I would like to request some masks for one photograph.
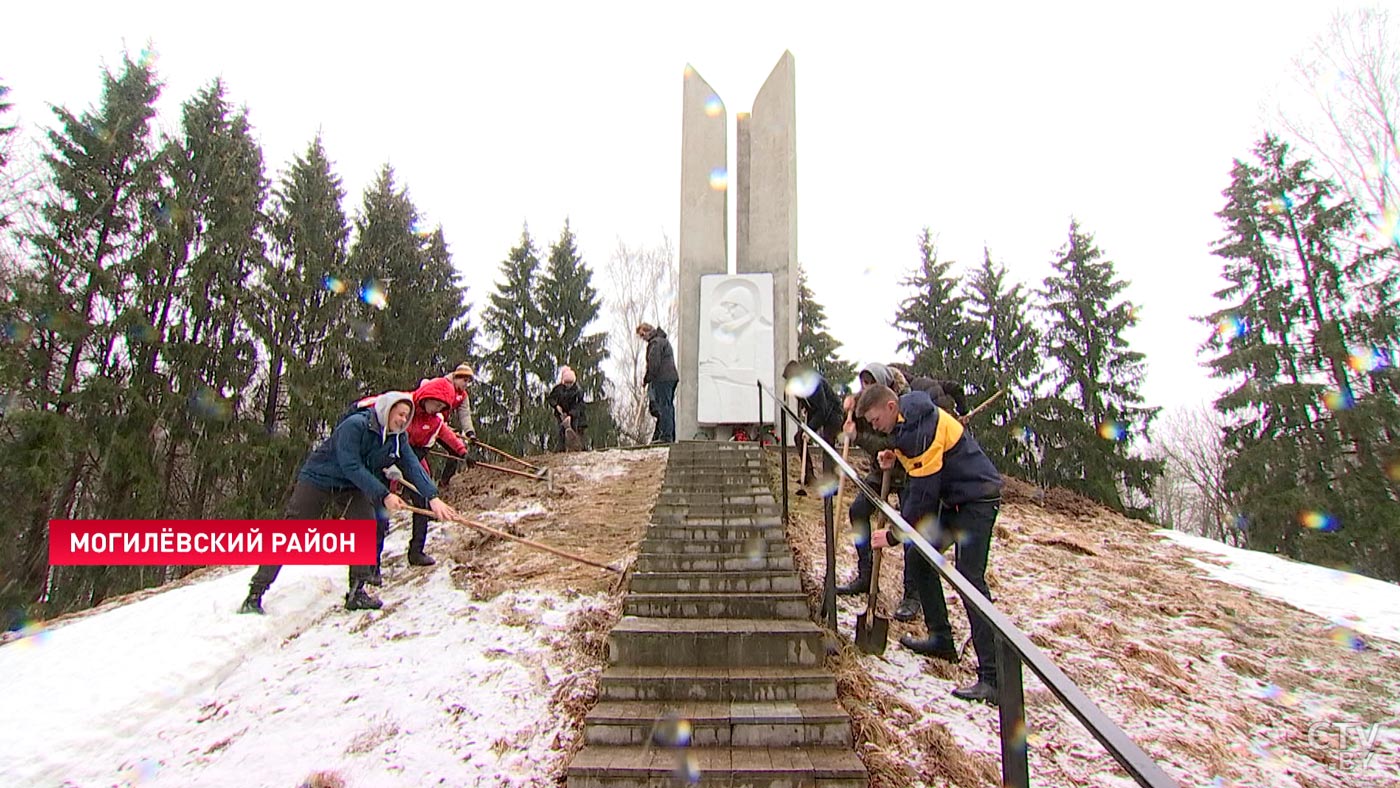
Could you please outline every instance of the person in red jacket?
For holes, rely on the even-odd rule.
[[[475,441],[476,435],[469,395],[469,389],[474,380],[474,370],[463,362],[444,378],[452,384],[455,397],[444,417],[451,429],[450,416],[455,413],[459,421],[460,433],[466,440],[468,445]],[[462,463],[456,460],[449,460],[444,463],[438,483],[440,487],[446,488]],[[426,379],[420,382],[420,387],[428,382]]]

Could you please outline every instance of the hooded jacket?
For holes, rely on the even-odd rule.
[[[647,340],[646,363],[643,385],[658,382],[678,381],[679,377],[672,347],[667,335],[661,328],[654,328],[651,335]]]
[[[439,439],[454,454],[460,456],[466,453],[467,447],[446,422],[446,415],[459,399],[457,395],[461,394],[448,378],[434,378],[423,382],[412,394],[415,409],[413,417],[406,429],[410,446],[417,448],[432,448]],[[430,414],[421,407],[426,400],[438,400],[448,407],[439,414]]]
[[[576,430],[581,430],[587,427],[586,403],[582,390],[575,382],[567,385],[560,383],[555,385],[546,398],[546,402],[552,409],[556,419],[562,422],[563,414],[571,417],[571,426]]]
[[[912,391],[899,399],[900,418],[891,435],[896,456],[909,477],[908,488],[912,491],[917,487],[920,494],[909,498],[917,507],[930,508],[935,515],[937,503],[957,505],[974,501],[996,499],[1001,495],[1002,477],[971,435],[955,417],[936,406],[925,391]],[[916,518],[930,511],[914,511],[909,513]]]
[[[373,406],[356,411],[345,418],[335,427],[330,436],[314,449],[301,468],[299,479],[323,489],[338,490],[357,488],[379,508],[390,490],[383,469],[397,465],[406,480],[421,492],[426,501],[438,496],[437,488],[424,472],[404,432],[390,432],[387,425],[389,412],[395,404],[405,401],[412,403],[413,396],[406,392],[390,392],[374,398]]]
[[[870,459],[870,473],[879,470],[875,460],[880,451],[892,448],[892,442],[890,436],[875,430],[865,418],[853,415],[856,431],[853,442],[867,454]],[[861,373],[869,372],[877,384],[884,385],[891,388],[898,394],[903,393],[893,387],[894,380],[888,367],[878,363],[872,363],[861,369]],[[892,475],[892,485],[896,488],[902,487],[905,475],[902,466],[895,466]]]

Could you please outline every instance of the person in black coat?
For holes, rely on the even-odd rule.
[[[558,422],[558,451],[585,450],[587,422],[585,398],[583,392],[577,384],[575,372],[568,365],[560,368],[559,382],[545,398]],[[568,433],[571,429],[577,435],[577,446],[570,446]]]
[[[829,444],[834,446],[837,433],[843,428],[845,416],[842,400],[826,379],[809,366],[801,364],[794,360],[788,362],[783,371],[784,380],[789,381],[799,375],[813,375],[817,383],[809,395],[797,397],[799,410],[805,413],[807,426],[817,433]],[[823,455],[822,467],[829,474],[834,470],[830,456],[826,455],[815,445],[808,448],[809,467],[803,469],[805,483],[815,475],[818,453]]]
[[[644,322],[638,325],[636,331],[637,336],[647,342],[646,365],[643,382],[648,391],[649,409],[655,411],[657,420],[652,443],[673,443],[676,439],[674,396],[679,377],[673,350],[666,333],[661,329]]]

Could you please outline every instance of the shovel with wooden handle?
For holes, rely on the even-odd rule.
[[[475,461],[472,466],[502,473],[518,476],[536,481],[548,481],[548,469],[536,466],[531,466],[537,469],[533,472],[528,472],[480,461]],[[437,451],[430,451],[430,455],[453,459],[459,459],[453,455]]]
[[[879,616],[877,612],[878,602],[878,588],[883,550],[872,548],[872,561],[867,610],[857,616],[855,632],[855,644],[863,653],[881,655],[885,652],[888,640],[889,619]],[[884,470],[881,488],[881,502],[887,498],[891,482],[891,470]],[[872,524],[872,534],[875,525],[883,523],[882,515],[877,507],[875,520]]]

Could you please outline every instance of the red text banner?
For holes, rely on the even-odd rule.
[[[374,520],[52,520],[49,524],[49,564],[54,565],[243,565],[251,564],[306,565],[371,565],[376,563],[376,525]]]

